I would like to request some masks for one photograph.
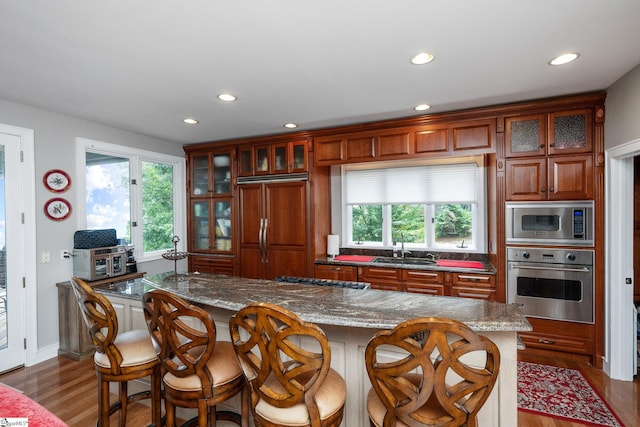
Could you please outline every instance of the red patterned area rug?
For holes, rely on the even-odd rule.
[[[518,410],[585,424],[589,426],[625,427],[613,411],[592,387],[579,370],[570,369],[526,362],[518,362]]]

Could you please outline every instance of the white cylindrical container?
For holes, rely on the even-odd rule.
[[[328,256],[332,258],[339,254],[339,251],[340,239],[339,235],[328,235],[327,238],[327,252]]]

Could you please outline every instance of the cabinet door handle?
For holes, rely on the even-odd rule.
[[[260,218],[259,230],[258,235],[259,243],[259,247],[261,259],[261,262],[264,262],[264,249],[263,234],[264,222],[264,218]]]
[[[268,222],[268,218],[264,218],[263,233],[263,261],[264,263],[268,263],[268,259],[267,240]]]
[[[546,192],[546,188],[544,187],[543,187],[541,188],[541,192],[544,192],[542,193]]]
[[[549,191],[552,192],[554,192],[554,187],[550,187]]]
[[[555,345],[556,343],[556,341],[544,339],[538,339],[539,343],[551,345]]]

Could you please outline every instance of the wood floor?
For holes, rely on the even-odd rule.
[[[92,358],[79,362],[62,357],[58,357],[30,367],[16,370],[0,376],[0,381],[23,391],[30,397],[54,413],[71,427],[85,427],[94,426],[97,418],[97,386]],[[601,371],[590,366],[571,362],[551,361],[538,357],[529,357],[526,361],[551,364],[574,369],[580,369],[591,383],[612,408],[627,427],[640,425],[640,380],[629,382],[611,380]],[[579,427],[583,425],[525,413],[519,413],[519,427]],[[132,404],[128,426],[135,427],[148,425],[150,419],[149,408],[140,404]],[[115,414],[112,419],[112,425],[116,425],[117,418]]]

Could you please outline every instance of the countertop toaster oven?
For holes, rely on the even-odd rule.
[[[110,247],[105,247],[85,249],[73,249],[73,258],[74,276],[89,281],[105,279],[126,274],[126,263],[127,255],[125,246],[112,246]]]

